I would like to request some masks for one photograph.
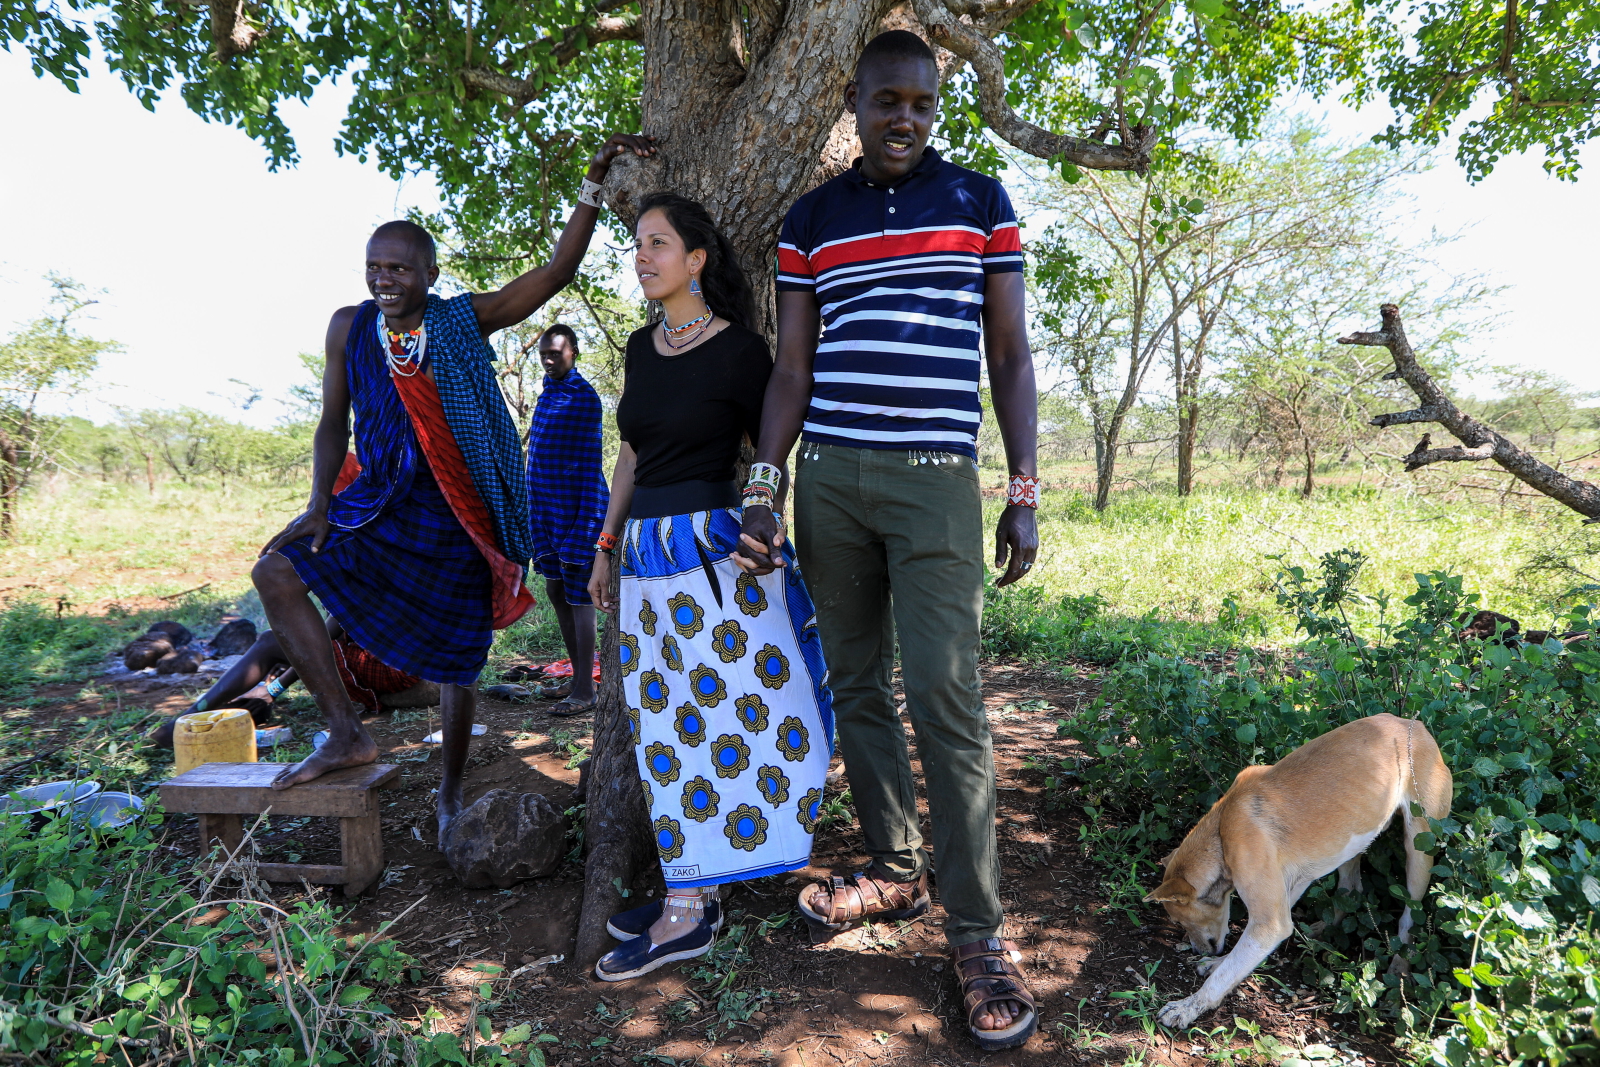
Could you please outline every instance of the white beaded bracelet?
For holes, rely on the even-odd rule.
[[[604,206],[602,196],[603,188],[602,184],[593,182],[585,177],[582,181],[582,187],[577,199],[581,203],[600,209]]]

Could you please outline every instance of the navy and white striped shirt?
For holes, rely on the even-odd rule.
[[[1024,270],[1017,220],[1004,188],[996,179],[945,161],[930,147],[914,169],[891,187],[868,181],[856,166],[800,198],[787,214],[779,241],[777,290],[815,292],[824,328],[814,361],[812,394],[802,434],[803,440],[865,448],[949,452],[975,457],[981,410],[979,398],[981,324],[986,275]]]

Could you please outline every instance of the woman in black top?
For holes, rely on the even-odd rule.
[[[622,439],[589,591],[601,610],[619,612],[619,660],[640,770],[669,897],[612,918],[608,929],[625,944],[599,960],[596,976],[613,982],[708,952],[721,919],[715,886],[806,867],[831,752],[832,714],[813,608],[787,544],[787,567],[765,576],[746,575],[729,558],[741,533],[740,488],[734,477],[740,443],[757,437],[771,363],[765,339],[751,330],[754,299],[732,248],[699,204],[672,194],[655,194],[641,202],[634,262],[645,296],[662,304],[664,318],[630,336],[617,419]],[[619,596],[609,594],[612,563],[621,566]]]

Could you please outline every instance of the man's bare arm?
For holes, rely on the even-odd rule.
[[[784,468],[802,428],[813,385],[813,368],[820,331],[820,310],[815,294],[806,292],[779,292],[778,297],[778,353],[765,394],[756,460]],[[745,510],[740,549],[732,556],[737,566],[760,575],[783,565],[782,557],[775,551],[784,537],[770,509],[753,507]],[[781,510],[785,486],[781,485],[777,504]]]
[[[349,450],[350,430],[350,403],[345,352],[351,325],[359,309],[354,306],[340,309],[332,316],[325,339],[325,364],[322,383],[323,405],[313,440],[312,488],[305,510],[263,548],[260,555],[268,555],[281,545],[311,535],[313,552],[319,551],[330,529],[327,516],[334,486]]]
[[[988,275],[983,313],[984,341],[993,407],[1003,441],[1010,475],[1037,476],[1037,390],[1032,357],[1026,330],[1024,274],[1019,272]],[[995,568],[1005,570],[997,585],[1003,587],[1021,578],[1036,560],[1038,541],[1035,509],[1008,504],[997,523]]]
[[[590,243],[599,215],[599,208],[579,202],[562,232],[550,261],[521,275],[498,291],[473,295],[473,308],[484,336],[524,321],[573,281]],[[639,135],[613,134],[591,160],[587,178],[598,184],[603,183],[615,157],[629,151],[643,158],[654,154],[653,138]]]

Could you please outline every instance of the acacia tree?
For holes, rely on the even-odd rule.
[[[14,534],[15,516],[21,496],[35,473],[52,458],[52,443],[61,423],[40,411],[41,400],[75,393],[96,367],[100,354],[121,348],[114,342],[97,340],[80,334],[76,321],[94,302],[83,285],[69,278],[52,274],[51,311],[26,325],[0,344],[0,539],[8,539]]]
[[[1192,479],[1192,453],[1198,435],[1200,382],[1216,322],[1248,279],[1273,276],[1287,263],[1355,242],[1366,230],[1362,212],[1407,165],[1393,154],[1370,146],[1352,150],[1326,142],[1313,130],[1284,123],[1242,150],[1212,144],[1196,146],[1142,184],[1093,175],[1071,184],[1051,178],[1048,195],[1062,219],[1032,245],[1038,268],[1040,349],[1065,354],[1097,430],[1096,508],[1108,505],[1123,426],[1162,355],[1170,356],[1177,401],[1180,475]],[[1085,302],[1098,305],[1090,315],[1072,308]]]
[[[1412,50],[1399,25],[1425,36],[1447,30],[1470,8],[1478,25],[1478,0],[1347,0],[1308,6],[1288,0],[849,0],[225,0],[0,0],[0,38],[31,53],[37,70],[73,84],[86,73],[92,42],[147,106],[171,88],[205,118],[234,123],[265,144],[272,167],[293,163],[296,149],[278,110],[283,100],[307,98],[323,80],[347,75],[354,89],[339,148],[375,160],[393,176],[431,170],[445,200],[444,224],[464,238],[458,272],[491,272],[543,251],[578,188],[583,158],[612,129],[642,129],[660,138],[658,157],[613,166],[605,195],[626,226],[641,193],[667,187],[704,201],[745,258],[758,293],[769,294],[781,215],[799,194],[848,163],[854,131],[841,117],[840,96],[856,55],[869,36],[891,24],[919,28],[940,48],[948,86],[941,138],[953,159],[993,170],[1005,145],[1065,169],[1144,170],[1163,131],[1196,121],[1241,137],[1289,90],[1353,86],[1356,97],[1384,90],[1409,113],[1430,85],[1428,119],[1397,127],[1395,137],[1438,141],[1449,118],[1482,96],[1519,102],[1494,113],[1477,135],[1490,148],[1534,135],[1542,141],[1585,136],[1594,101],[1573,87],[1593,64],[1587,38],[1568,21],[1530,18],[1502,46],[1478,33],[1441,52]],[[610,883],[632,872],[591,860],[579,955],[586,958],[602,941],[587,936],[619,900]],[[631,751],[621,764],[621,715],[607,702],[596,734],[594,778],[632,777]],[[1560,0],[1507,0],[1530,11]]]

